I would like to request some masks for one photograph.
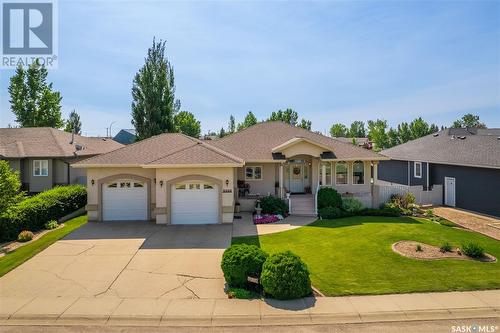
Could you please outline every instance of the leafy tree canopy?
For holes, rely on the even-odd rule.
[[[8,162],[4,160],[0,160],[0,214],[4,213],[9,207],[23,199],[24,193],[20,192],[21,184],[20,179],[19,172],[12,170]]]
[[[370,120],[368,122],[368,136],[375,146],[375,149],[380,150],[386,148],[388,145],[388,136],[386,132],[388,126],[386,120],[377,119],[376,121]]]
[[[237,129],[239,131],[246,128],[251,126],[257,124],[257,119],[253,113],[252,111],[249,111],[245,117],[243,122],[238,124]]]
[[[350,128],[348,132],[348,136],[353,138],[357,138],[366,137],[365,125],[363,121],[355,121],[351,123]]]
[[[181,111],[174,116],[174,120],[176,125],[177,131],[192,137],[199,138],[201,131],[201,126],[200,121],[198,121],[192,113],[185,111]]]
[[[333,124],[330,129],[330,135],[333,137],[347,137],[348,133],[348,130],[346,126],[342,124],[338,123],[334,124]]]
[[[486,128],[486,127],[485,123],[480,122],[480,119],[478,115],[474,115],[469,113],[470,114],[465,114],[462,118],[455,121],[452,125],[452,127],[457,128]]]
[[[46,68],[38,63],[38,61],[30,65],[26,71],[21,65],[16,70],[15,74],[11,78],[8,90],[10,95],[11,110],[14,114],[16,118],[16,122],[22,127],[46,127],[61,128],[64,124],[61,113],[61,102],[62,98],[59,92],[52,90],[52,83],[46,83],[48,72]]]

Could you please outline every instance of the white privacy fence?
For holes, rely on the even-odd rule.
[[[432,204],[433,205],[441,205],[443,202],[443,185],[434,185],[431,190],[424,191],[423,186],[410,186],[395,184],[386,185],[382,185],[376,184],[373,188],[373,204],[374,208],[376,208],[390,200],[390,197],[395,194],[403,195],[409,192],[413,193],[415,197],[417,204],[424,205]]]

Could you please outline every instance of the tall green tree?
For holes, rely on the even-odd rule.
[[[347,137],[348,133],[348,130],[346,126],[342,124],[338,123],[334,124],[333,124],[330,129],[330,135],[333,137]]]
[[[388,126],[386,120],[377,119],[376,121],[370,120],[368,122],[368,136],[375,146],[375,150],[380,150],[388,147],[388,136],[386,132]]]
[[[298,121],[298,113],[292,109],[290,108],[285,109],[287,110],[282,111],[281,109],[276,112],[273,112],[268,120],[271,121],[281,121],[285,122],[294,126],[296,126]]]
[[[388,132],[387,131],[388,143],[388,147],[392,147],[400,144],[400,138],[397,130],[390,128]]]
[[[67,132],[73,133],[80,135],[81,133],[81,129],[82,125],[79,114],[74,110],[72,110],[69,115],[69,117],[67,121],[66,120],[66,125],[64,130]]]
[[[180,101],[175,99],[175,86],[174,71],[165,53],[165,46],[166,42],[161,40],[157,43],[153,38],[153,45],[148,50],[144,65],[136,74],[133,81],[132,94],[132,123],[136,130],[137,140],[142,140],[149,137],[163,133],[176,131],[175,120],[175,116],[180,108]]]
[[[257,124],[257,119],[253,113],[252,111],[249,111],[245,117],[243,122],[238,124],[237,130],[239,131],[246,128],[251,126]]]
[[[406,122],[402,122],[402,123],[398,125],[398,129],[397,130],[400,144],[401,143],[405,143],[411,140],[412,140],[412,132],[411,132],[409,124]]]
[[[61,113],[61,104],[62,97],[58,91],[53,91],[52,83],[47,83],[47,77],[48,73],[47,69],[36,61],[25,70],[21,65],[17,68],[15,74],[11,78],[8,90],[10,95],[11,110],[14,114],[16,118],[16,122],[22,127],[46,127],[61,128],[64,124]]]
[[[465,114],[462,118],[457,120],[453,122],[452,127],[457,128],[486,128],[486,125],[480,121],[480,117],[478,115],[474,115],[469,113]]]
[[[198,138],[201,133],[201,123],[197,120],[193,114],[187,111],[181,111],[174,116],[174,120],[176,127],[177,131],[192,137]]]
[[[349,130],[348,136],[351,137],[355,138],[366,137],[365,125],[363,121],[355,121],[351,123]]]
[[[233,115],[231,115],[229,121],[228,132],[230,133],[234,133],[236,130],[235,119]]]
[[[0,215],[6,211],[9,207],[18,202],[24,197],[24,193],[20,192],[21,185],[19,172],[12,170],[8,162],[4,160],[0,160]]]
[[[227,135],[226,131],[225,131],[224,127],[221,127],[219,134],[218,133],[219,138],[222,138]]]
[[[428,135],[430,133],[430,129],[429,124],[420,117],[415,119],[410,123],[410,128],[412,140]]]
[[[304,129],[311,131],[312,123],[310,120],[305,120],[307,119],[302,118],[300,124],[298,126]]]

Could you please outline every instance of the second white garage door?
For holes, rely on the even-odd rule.
[[[172,185],[171,190],[171,224],[215,224],[219,222],[219,198],[217,185],[206,182],[185,182]]]

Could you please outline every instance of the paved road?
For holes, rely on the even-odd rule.
[[[398,333],[402,332],[407,333],[446,333],[453,332],[453,327],[471,327],[470,332],[475,332],[472,327],[490,327],[489,333],[499,332],[500,319],[467,319],[426,321],[410,322],[388,322],[364,324],[309,325],[305,326],[300,325],[286,326],[255,326],[233,327],[128,327],[69,326],[4,326],[1,333],[15,333],[19,332],[34,333],[63,333],[74,332],[103,333],[142,333],[146,332],[157,333],[187,333],[189,332],[200,333],[210,332],[215,333],[227,333],[231,332],[246,333],[253,333],[257,332],[266,333],[321,333],[325,332],[332,333]]]

